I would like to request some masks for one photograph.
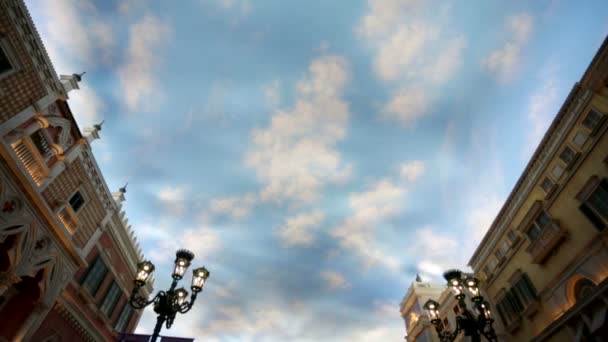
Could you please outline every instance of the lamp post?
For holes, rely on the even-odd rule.
[[[149,301],[139,293],[141,288],[146,284],[155,268],[153,264],[149,261],[145,261],[138,264],[138,268],[136,276],[134,280],[135,285],[130,298],[129,303],[134,309],[142,309],[151,304],[154,304],[154,311],[158,314],[155,328],[150,342],[156,341],[162,328],[163,322],[169,330],[178,312],[183,314],[189,311],[192,307],[196,299],[198,293],[202,291],[204,283],[209,276],[209,271],[203,267],[198,268],[193,270],[193,274],[191,286],[192,295],[190,301],[186,301],[188,294],[187,290],[183,288],[176,289],[178,283],[182,278],[194,257],[193,253],[185,249],[177,250],[175,264],[172,276],[173,280],[169,291],[160,291]]]
[[[465,335],[470,337],[472,342],[480,342],[482,334],[488,341],[497,342],[497,337],[492,325],[494,321],[491,312],[489,304],[483,297],[480,292],[478,279],[471,276],[463,276],[462,272],[458,270],[450,270],[443,273],[445,278],[458,303],[461,313],[456,318],[456,329],[453,331],[444,331],[439,314],[439,303],[431,299],[425,303],[424,308],[427,312],[431,322],[435,327],[437,333],[441,342],[452,342],[463,330]],[[473,303],[476,315],[467,308],[465,301],[465,290],[469,294]]]

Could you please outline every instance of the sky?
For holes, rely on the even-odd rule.
[[[58,74],[86,72],[79,89],[69,93],[69,104],[81,129],[105,119],[100,139],[91,146],[110,189],[115,190],[128,181],[125,209],[147,258],[157,265],[155,289],[167,289],[175,250],[189,247],[196,255],[192,266],[206,266],[212,274],[191,312],[176,318],[174,326],[163,334],[213,341],[403,341],[405,330],[398,306],[418,272],[425,281],[441,281],[442,272],[452,267],[464,268],[573,85],[580,77],[608,32],[608,1],[564,1],[350,0],[346,1],[224,0],[161,1],[117,0],[25,0]],[[150,308],[145,311],[137,332],[151,334],[156,317]]]

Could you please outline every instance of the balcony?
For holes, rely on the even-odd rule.
[[[11,145],[16,154],[37,186],[41,186],[45,179],[50,175],[45,161],[40,155],[30,138],[25,136],[11,144]]]
[[[532,257],[532,262],[536,264],[543,264],[550,255],[561,243],[567,236],[568,234],[567,230],[559,226],[558,222],[554,222],[548,225],[540,234],[535,241],[530,244],[526,250]]]
[[[57,215],[59,219],[71,236],[73,235],[78,228],[80,224],[78,218],[76,214],[68,204],[62,204],[57,212]]]

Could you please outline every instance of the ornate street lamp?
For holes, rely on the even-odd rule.
[[[155,268],[151,262],[145,261],[138,264],[138,270],[134,280],[135,285],[130,298],[129,304],[136,309],[142,309],[151,304],[154,304],[154,311],[158,314],[157,322],[150,342],[156,341],[162,328],[163,322],[169,330],[178,312],[183,314],[189,311],[192,307],[196,299],[198,293],[202,291],[205,282],[210,274],[208,270],[203,267],[198,268],[193,271],[192,283],[190,288],[192,292],[190,301],[186,300],[188,296],[188,291],[183,288],[175,289],[178,283],[183,277],[190,264],[194,257],[193,253],[185,249],[177,250],[175,264],[172,276],[173,280],[171,287],[168,291],[160,291],[149,301],[139,293],[141,288],[146,284]]]
[[[466,336],[470,336],[472,342],[480,342],[482,334],[488,341],[497,342],[497,337],[492,325],[494,321],[491,312],[489,304],[481,295],[479,287],[479,280],[471,276],[463,276],[462,272],[458,270],[450,270],[443,273],[446,280],[459,305],[461,313],[456,318],[456,329],[453,331],[444,331],[439,316],[439,303],[431,299],[425,303],[424,308],[427,312],[431,323],[434,325],[441,342],[453,342],[462,330]],[[477,314],[477,316],[467,308],[465,301],[465,289],[470,296]]]

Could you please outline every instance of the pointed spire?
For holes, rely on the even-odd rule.
[[[65,75],[61,75],[60,77],[60,81],[63,87],[66,94],[75,89],[80,89],[78,84],[82,79],[83,74],[84,76],[84,72],[80,74]]]
[[[104,124],[105,120],[102,120],[99,124],[95,124],[93,127],[98,131],[101,131],[102,129],[102,125]]]
[[[419,274],[417,272],[416,277],[416,282],[422,282],[422,280]]]
[[[127,188],[128,182],[116,192],[112,193],[114,199],[120,207],[122,205],[121,203],[125,201],[125,193],[127,192]]]
[[[72,75],[75,79],[77,82],[81,82],[82,78],[86,73],[86,71],[83,72],[79,74],[74,74]]]
[[[101,131],[104,121],[102,121],[98,124],[94,124],[93,127],[88,127],[84,129],[85,135],[85,137],[89,143],[90,143],[95,140],[100,138],[99,132]]]

